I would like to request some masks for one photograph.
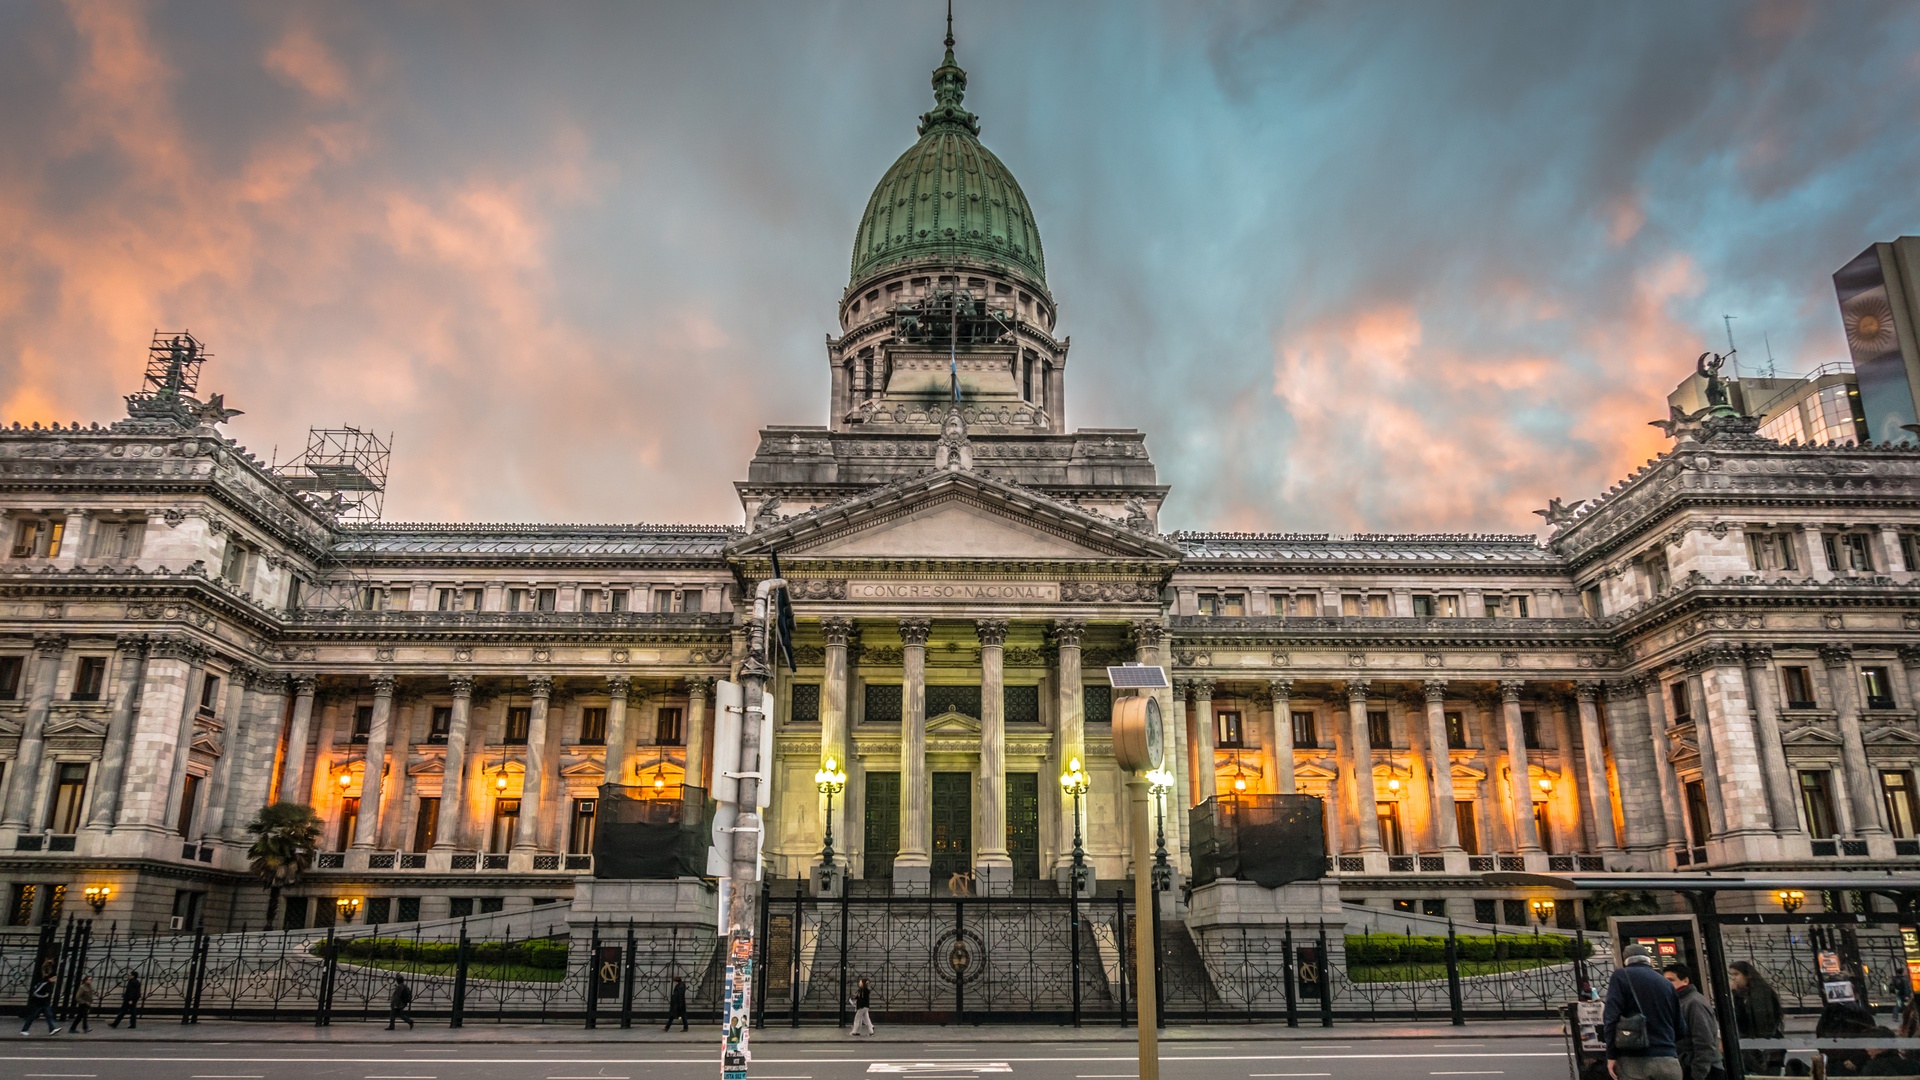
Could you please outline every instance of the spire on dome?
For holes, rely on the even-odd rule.
[[[966,72],[957,64],[954,52],[955,39],[953,35],[951,1],[949,0],[943,63],[932,73],[932,85],[936,102],[936,108],[922,115],[918,131],[922,136],[939,127],[959,127],[976,136],[981,132],[977,116],[962,107],[967,80]]]

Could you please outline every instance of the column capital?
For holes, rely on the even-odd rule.
[[[550,675],[537,674],[527,676],[527,682],[531,695],[535,698],[544,700],[550,697],[553,689],[553,679]]]
[[[1749,644],[1742,649],[1742,656],[1747,667],[1757,669],[1765,668],[1773,661],[1773,650],[1771,645],[1763,644]],[[1920,655],[1916,655],[1916,661],[1920,661]]]
[[[1853,652],[1850,646],[1843,645],[1823,645],[1818,650],[1820,658],[1825,666],[1832,669],[1838,669],[1845,668],[1853,659]]]
[[[116,640],[116,650],[124,657],[128,659],[135,659],[147,650],[147,643],[144,638],[134,637],[123,637]]]
[[[315,692],[317,677],[308,673],[300,673],[291,676],[291,683],[296,696],[312,696]]]
[[[1502,680],[1499,684],[1499,693],[1503,703],[1518,703],[1522,692],[1528,684],[1523,680]]]
[[[1008,621],[1003,619],[980,619],[975,622],[976,635],[981,646],[998,648],[1003,646],[1008,632]]]
[[[258,677],[255,684],[263,691],[272,694],[284,694],[288,689],[290,678],[286,673],[277,671],[264,671]]]
[[[1056,620],[1049,627],[1049,636],[1059,648],[1079,648],[1085,629],[1085,622],[1076,620]]]
[[[370,683],[376,697],[386,697],[390,699],[394,696],[398,680],[391,674],[379,674],[370,677]]]
[[[1269,691],[1271,699],[1277,704],[1286,702],[1290,700],[1293,684],[1293,680],[1286,678],[1275,678],[1269,680]]]
[[[624,700],[630,695],[632,680],[631,676],[625,675],[611,675],[606,678],[610,697]]]
[[[1363,706],[1367,700],[1371,681],[1367,679],[1352,679],[1345,683],[1345,692],[1350,705],[1358,704]]]
[[[1591,704],[1597,702],[1603,691],[1604,687],[1602,683],[1593,681],[1583,681],[1575,684],[1575,694],[1577,701],[1583,704]]]
[[[263,670],[255,666],[242,662],[236,662],[229,670],[229,679],[247,687],[252,687],[259,683],[264,674]]]
[[[1898,650],[1898,657],[1902,663],[1911,666],[1920,664],[1920,646],[1912,645],[1901,645]]]
[[[821,620],[821,631],[826,645],[846,647],[849,643],[854,629],[851,620],[841,617],[828,617]]]
[[[1198,678],[1196,679],[1188,680],[1197,701],[1205,701],[1210,702],[1214,695],[1216,680],[1209,678]]]
[[[1437,704],[1443,702],[1446,695],[1448,685],[1445,679],[1428,679],[1423,682],[1424,699],[1427,704]]]
[[[449,683],[453,697],[457,699],[464,698],[470,699],[476,682],[472,676],[463,674],[457,674],[449,677]]]
[[[56,636],[45,636],[34,638],[34,650],[37,655],[44,658],[61,656],[67,648],[67,642],[64,637]]]
[[[1145,619],[1133,621],[1130,625],[1131,636],[1136,646],[1149,647],[1156,647],[1162,643],[1166,635],[1166,625],[1158,620]]]
[[[714,679],[710,677],[691,677],[686,680],[690,696],[703,699],[711,692],[715,683]]]
[[[899,635],[904,647],[924,647],[929,639],[931,625],[930,620],[904,618],[898,621]]]

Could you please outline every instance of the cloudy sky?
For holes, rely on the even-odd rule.
[[[1732,313],[1743,360],[1800,372],[1845,356],[1829,275],[1870,242],[1920,230],[1920,5],[1909,3],[1025,3],[959,0],[958,49],[987,143],[1014,170],[1035,207],[1071,353],[1069,423],[1143,428],[1172,494],[1163,526],[1217,529],[1531,531],[1548,496],[1591,497],[1663,447],[1647,420]],[[739,521],[733,492],[763,423],[824,423],[827,335],[865,198],[928,106],[942,15],[936,1],[749,4],[21,3],[0,5],[0,419],[108,421],[121,413],[154,328],[191,328],[215,353],[202,384],[245,411],[227,430],[262,456],[299,447],[307,426],[353,424],[396,433],[389,520]]]

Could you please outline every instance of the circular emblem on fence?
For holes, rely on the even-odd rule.
[[[985,945],[972,929],[958,933],[949,928],[935,940],[932,952],[934,966],[948,983],[970,984],[979,978],[984,970]]]

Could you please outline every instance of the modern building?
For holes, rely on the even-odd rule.
[[[1185,533],[1160,518],[1165,494],[1141,431],[1071,428],[1066,412],[1067,359],[1033,209],[963,103],[966,77],[948,48],[915,144],[884,173],[862,218],[826,366],[832,405],[824,424],[766,428],[739,484],[740,522],[708,525],[380,524],[372,516],[385,448],[360,432],[322,433],[295,469],[269,467],[220,430],[230,411],[196,396],[200,351],[185,335],[157,339],[145,387],[113,423],[0,429],[0,784],[0,887],[7,921],[33,924],[72,909],[81,888],[112,886],[105,919],[260,926],[268,896],[247,873],[247,823],[265,803],[307,802],[327,823],[317,866],[274,916],[295,926],[334,917],[333,898],[355,896],[367,922],[437,917],[569,897],[588,877],[602,785],[705,788],[712,774],[716,682],[738,674],[745,600],[779,557],[798,613],[797,669],[777,676],[766,874],[809,880],[830,820],[812,776],[830,756],[849,777],[830,813],[836,854],[856,890],[910,893],[1054,889],[1072,857],[1076,816],[1055,778],[1077,757],[1091,774],[1078,829],[1098,882],[1119,882],[1146,852],[1126,836],[1123,779],[1112,764],[1108,664],[1165,664],[1175,778],[1166,830],[1176,865],[1190,869],[1189,807],[1243,794],[1308,794],[1324,800],[1330,886],[1346,901],[1511,924],[1521,895],[1479,878],[1494,869],[1920,868],[1920,447],[1765,438],[1758,418],[1722,414],[1676,425],[1674,447],[1594,499],[1545,510],[1552,534]]]
[[[1835,290],[1871,439],[1882,442],[1916,441],[1908,426],[1920,421],[1920,325],[1915,321],[1920,305],[1920,237],[1907,236],[1873,245],[1834,274]]]

